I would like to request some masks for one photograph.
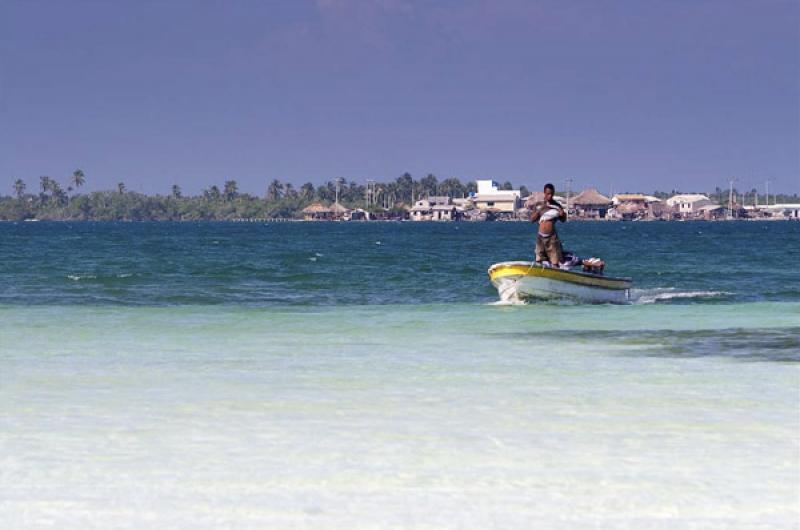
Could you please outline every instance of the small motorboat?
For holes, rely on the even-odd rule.
[[[584,264],[584,269],[593,272],[582,272],[547,266],[539,263],[522,261],[511,261],[493,264],[487,271],[492,283],[498,290],[501,300],[511,302],[534,300],[567,299],[588,303],[625,303],[629,301],[632,282],[629,278],[613,278],[594,271],[602,269]]]

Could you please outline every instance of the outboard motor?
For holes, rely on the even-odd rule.
[[[593,257],[583,260],[582,259],[583,271],[592,274],[602,275],[604,270],[604,261],[599,258]]]

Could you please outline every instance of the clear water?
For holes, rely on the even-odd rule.
[[[634,278],[637,300],[626,306],[539,305],[500,306],[485,274],[491,262],[528,257],[533,233],[527,224],[96,224],[2,223],[0,235],[0,528],[119,528],[797,528],[800,523],[800,281],[800,223],[571,223],[560,234],[577,252],[605,257],[610,273]]]

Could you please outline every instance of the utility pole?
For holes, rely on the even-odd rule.
[[[367,179],[367,193],[366,191],[367,199],[367,207],[368,207],[375,202],[374,192],[375,190],[375,181],[372,179]]]
[[[732,178],[729,181],[730,186],[729,199],[729,219],[733,219],[733,183],[734,183],[736,179]]]
[[[336,177],[335,182],[335,198],[336,212],[334,213],[334,217],[338,219],[338,214],[339,208],[338,210],[339,203],[338,201],[340,188],[340,184],[342,180],[340,177]]]

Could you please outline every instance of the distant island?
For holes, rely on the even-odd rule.
[[[13,183],[13,195],[0,195],[0,220],[11,221],[36,220],[72,221],[216,221],[269,220],[526,220],[529,205],[540,198],[522,185],[516,190],[509,180],[500,184],[491,180],[462,181],[455,177],[439,180],[433,173],[416,180],[408,172],[389,182],[369,180],[363,184],[351,180],[333,179],[317,187],[309,182],[298,187],[275,179],[267,185],[263,196],[241,193],[235,180],[227,180],[220,186],[213,185],[198,195],[184,195],[179,185],[173,185],[169,194],[147,195],[129,190],[121,181],[114,190],[80,193],[80,188],[87,184],[83,170],[75,170],[65,185],[48,176],[40,176],[35,193],[22,178]],[[750,218],[797,218],[800,200],[797,194],[759,195],[755,189],[748,192],[717,188],[712,193],[688,193],[655,191],[649,194],[629,193],[607,197],[590,188],[573,194],[571,190],[559,190],[558,198],[574,218],[632,220],[704,218],[709,219]]]

